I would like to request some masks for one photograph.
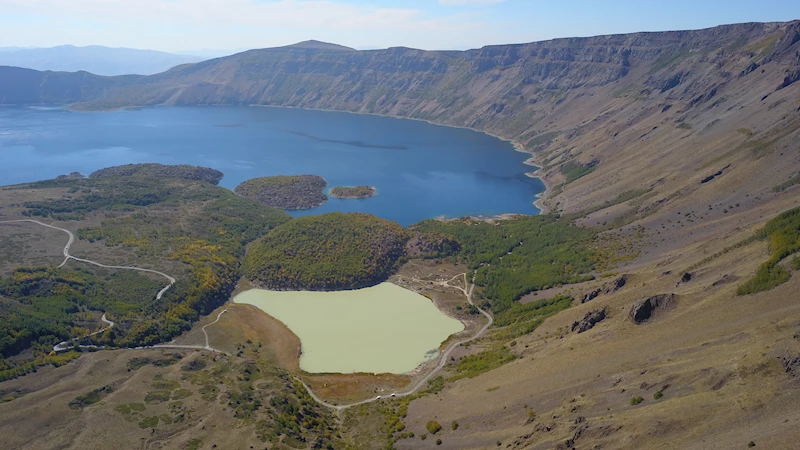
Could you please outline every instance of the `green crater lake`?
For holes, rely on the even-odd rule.
[[[253,305],[285,324],[301,340],[302,350],[299,368],[310,373],[405,373],[413,370],[426,361],[438,356],[438,346],[451,335],[465,329],[461,322],[442,313],[430,300],[423,296],[390,283],[383,283],[373,287],[350,291],[324,292],[251,290],[237,295],[233,302]]]

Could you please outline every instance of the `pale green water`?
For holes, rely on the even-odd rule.
[[[234,302],[256,306],[283,323],[300,338],[302,346],[300,369],[310,373],[404,373],[413,370],[428,359],[438,356],[438,346],[452,334],[464,330],[462,322],[444,315],[428,298],[390,283],[384,283],[374,287],[352,291],[326,292],[249,290],[236,296]]]

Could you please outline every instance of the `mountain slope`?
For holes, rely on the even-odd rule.
[[[8,51],[0,52],[0,65],[14,66],[39,70],[61,71],[70,72],[85,71],[100,75],[110,76],[130,74],[148,75],[162,72],[182,64],[199,62],[203,59],[197,56],[172,54],[158,51],[121,48],[112,48],[100,46],[91,46],[79,47],[68,45],[48,48],[31,48],[27,49],[13,48]]]
[[[724,167],[723,177],[747,179],[749,194],[765,190],[793,176],[797,153],[771,151],[796,142],[800,70],[800,21],[786,23],[754,23],[723,26],[706,30],[628,34],[487,47],[478,50],[433,52],[403,48],[362,51],[313,42],[286,47],[256,50],[184,66],[149,77],[114,79],[77,74],[60,74],[57,83],[48,75],[31,73],[0,84],[2,103],[77,103],[76,109],[95,109],[148,105],[251,104],[329,109],[424,119],[443,124],[472,127],[521,142],[543,167],[539,174],[552,188],[547,207],[570,213],[608,207],[597,223],[647,216],[699,190],[715,190],[726,183],[699,183]],[[0,79],[7,80],[14,69],[0,68]],[[36,77],[49,79],[40,90]],[[748,176],[770,173],[769,177]]]
[[[781,263],[791,279],[770,291],[738,296],[737,287],[753,276],[781,243],[751,239],[756,231],[776,214],[800,205],[800,22],[724,26],[706,30],[606,36],[491,47],[463,52],[430,52],[401,48],[365,51],[307,45],[252,51],[174,69],[154,76],[105,78],[87,74],[42,73],[0,67],[1,103],[72,103],[75,110],[148,105],[249,104],[331,109],[425,119],[444,124],[475,127],[522,143],[541,167],[538,173],[550,186],[544,204],[568,220],[599,227],[598,253],[608,254],[611,268],[600,269],[597,279],[536,292],[519,299],[522,304],[573,295],[576,305],[545,320],[535,331],[504,342],[503,329],[491,328],[489,337],[454,351],[446,369],[452,371],[467,355],[478,361],[497,342],[514,361],[470,379],[439,380],[441,392],[413,401],[394,422],[384,420],[388,402],[375,402],[344,417],[358,436],[368,436],[370,419],[402,437],[397,448],[674,448],[745,448],[751,442],[759,448],[791,448],[798,440],[800,381],[800,274],[788,257]],[[634,320],[638,306],[655,297],[670,298],[672,303],[644,322]],[[364,448],[385,448],[386,434],[359,439]],[[429,437],[427,423],[436,420],[446,426]],[[594,316],[591,329],[573,331]],[[434,264],[432,279],[441,279],[441,266]]]

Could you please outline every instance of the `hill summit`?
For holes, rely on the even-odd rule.
[[[324,42],[316,40],[308,40],[289,45],[283,48],[306,49],[312,49],[319,50],[334,51],[353,52],[358,50],[349,47],[343,46],[337,44]]]

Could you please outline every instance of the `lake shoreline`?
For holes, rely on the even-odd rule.
[[[449,218],[475,216],[490,217],[507,214],[537,215],[547,213],[540,199],[547,195],[547,184],[524,180],[518,175],[535,178],[542,172],[533,174],[536,159],[511,156],[504,152],[508,143],[514,151],[531,155],[522,143],[474,128],[440,123],[430,120],[372,113],[267,105],[248,105],[272,108],[276,111],[264,114],[237,112],[237,108],[248,109],[246,105],[196,105],[192,106],[166,105],[108,108],[104,111],[140,111],[121,118],[122,132],[128,132],[128,123],[138,126],[152,126],[159,136],[165,135],[160,126],[168,127],[175,122],[179,127],[178,133],[184,132],[179,117],[184,113],[215,126],[222,123],[229,124],[241,117],[287,117],[297,121],[299,129],[303,129],[302,121],[305,116],[299,113],[279,113],[281,109],[288,111],[300,110],[382,117],[399,120],[410,120],[444,128],[429,131],[440,147],[454,158],[464,154],[475,155],[464,162],[453,162],[432,158],[432,166],[425,165],[426,159],[419,146],[415,147],[414,160],[420,162],[416,166],[404,169],[421,177],[407,180],[400,179],[401,172],[386,173],[388,186],[381,186],[380,199],[376,198],[369,202],[337,202],[332,206],[322,203],[299,208],[285,208],[294,217],[338,210],[345,212],[361,211],[370,213],[399,222],[406,226],[443,215]],[[263,157],[242,146],[247,136],[272,136],[273,131],[249,129],[245,132],[230,131],[226,136],[232,140],[235,156],[225,162],[214,163],[209,160],[219,152],[213,148],[207,149],[208,155],[187,155],[178,145],[173,153],[154,153],[146,141],[139,147],[141,138],[126,135],[124,145],[110,140],[101,147],[117,149],[108,154],[109,165],[100,165],[76,159],[74,170],[93,171],[107,166],[133,162],[155,161],[164,164],[190,163],[201,166],[218,168],[226,172],[220,186],[234,192],[237,185],[249,179],[265,175],[294,174],[294,169],[259,171]],[[335,178],[338,172],[347,173],[348,177],[332,180],[337,185],[379,185],[382,181],[374,177],[358,178],[351,169],[337,167],[332,174],[324,174],[326,178]],[[481,171],[483,167],[495,168],[493,159],[497,160],[503,182],[492,185],[485,179],[470,179],[470,171]],[[5,184],[16,184],[53,178],[52,168],[43,169],[38,167],[28,169],[31,173],[48,171],[38,176],[9,176]],[[407,125],[378,122],[362,119],[366,123],[377,123],[386,128],[388,140],[396,130],[410,129],[428,132],[423,128],[408,121]],[[103,119],[101,114],[95,119],[83,119],[61,115],[57,122],[74,123],[80,126],[89,121],[111,122],[117,118]],[[315,116],[322,122],[346,126],[350,122],[357,124],[361,122],[332,114],[330,118]],[[444,178],[426,177],[425,171],[431,170],[446,173],[458,184],[442,185]],[[83,157],[82,153],[97,150],[77,147],[82,138],[68,139],[71,153]],[[319,173],[324,170],[322,165],[308,160],[304,173]],[[406,200],[401,210],[387,207],[390,197],[393,201]],[[60,108],[64,112],[89,110],[74,105]],[[291,142],[293,138],[274,135],[275,142]],[[461,192],[462,198],[449,203],[448,194],[451,190],[454,196]],[[146,156],[126,157],[127,153],[142,152]],[[468,133],[448,132],[447,128],[468,130]],[[342,152],[344,160],[359,150]],[[216,135],[223,133],[211,130],[200,134]],[[278,151],[276,156],[283,165],[282,151]],[[411,188],[405,191],[394,189],[394,184],[403,188]],[[402,157],[387,155],[391,162]],[[454,138],[453,145],[447,146],[450,135]],[[419,207],[412,207],[417,201],[421,202]],[[412,165],[400,162],[401,167]]]
[[[530,157],[522,163],[538,169],[524,174],[529,177],[540,180],[545,187],[544,191],[536,195],[533,204],[540,211],[539,215],[546,215],[549,211],[543,203],[544,199],[552,189],[551,184],[546,181],[544,177],[538,174],[542,168],[536,162],[536,157],[533,152],[529,150],[520,142],[514,139],[500,136],[491,132],[481,130],[471,127],[446,124],[436,122],[426,119],[397,116],[377,113],[348,111],[331,109],[270,105],[250,104],[249,107],[276,108],[280,109],[284,108],[336,113],[344,113],[358,115],[366,115],[403,120],[419,121],[432,125],[452,128],[469,130],[474,132],[481,133],[511,144],[514,151],[530,155]],[[502,217],[512,213],[502,213],[495,216]]]
[[[299,369],[309,374],[390,373],[400,375],[412,374],[431,360],[431,350],[438,351],[444,341],[466,329],[465,323],[446,314],[426,297],[390,282],[386,282],[369,288],[347,291],[275,291],[256,288],[241,292],[231,299],[233,303],[253,306],[287,327],[300,341]],[[424,332],[410,333],[421,321],[426,323]],[[338,328],[348,331],[332,335],[331,331]],[[362,339],[367,334],[371,339]]]

